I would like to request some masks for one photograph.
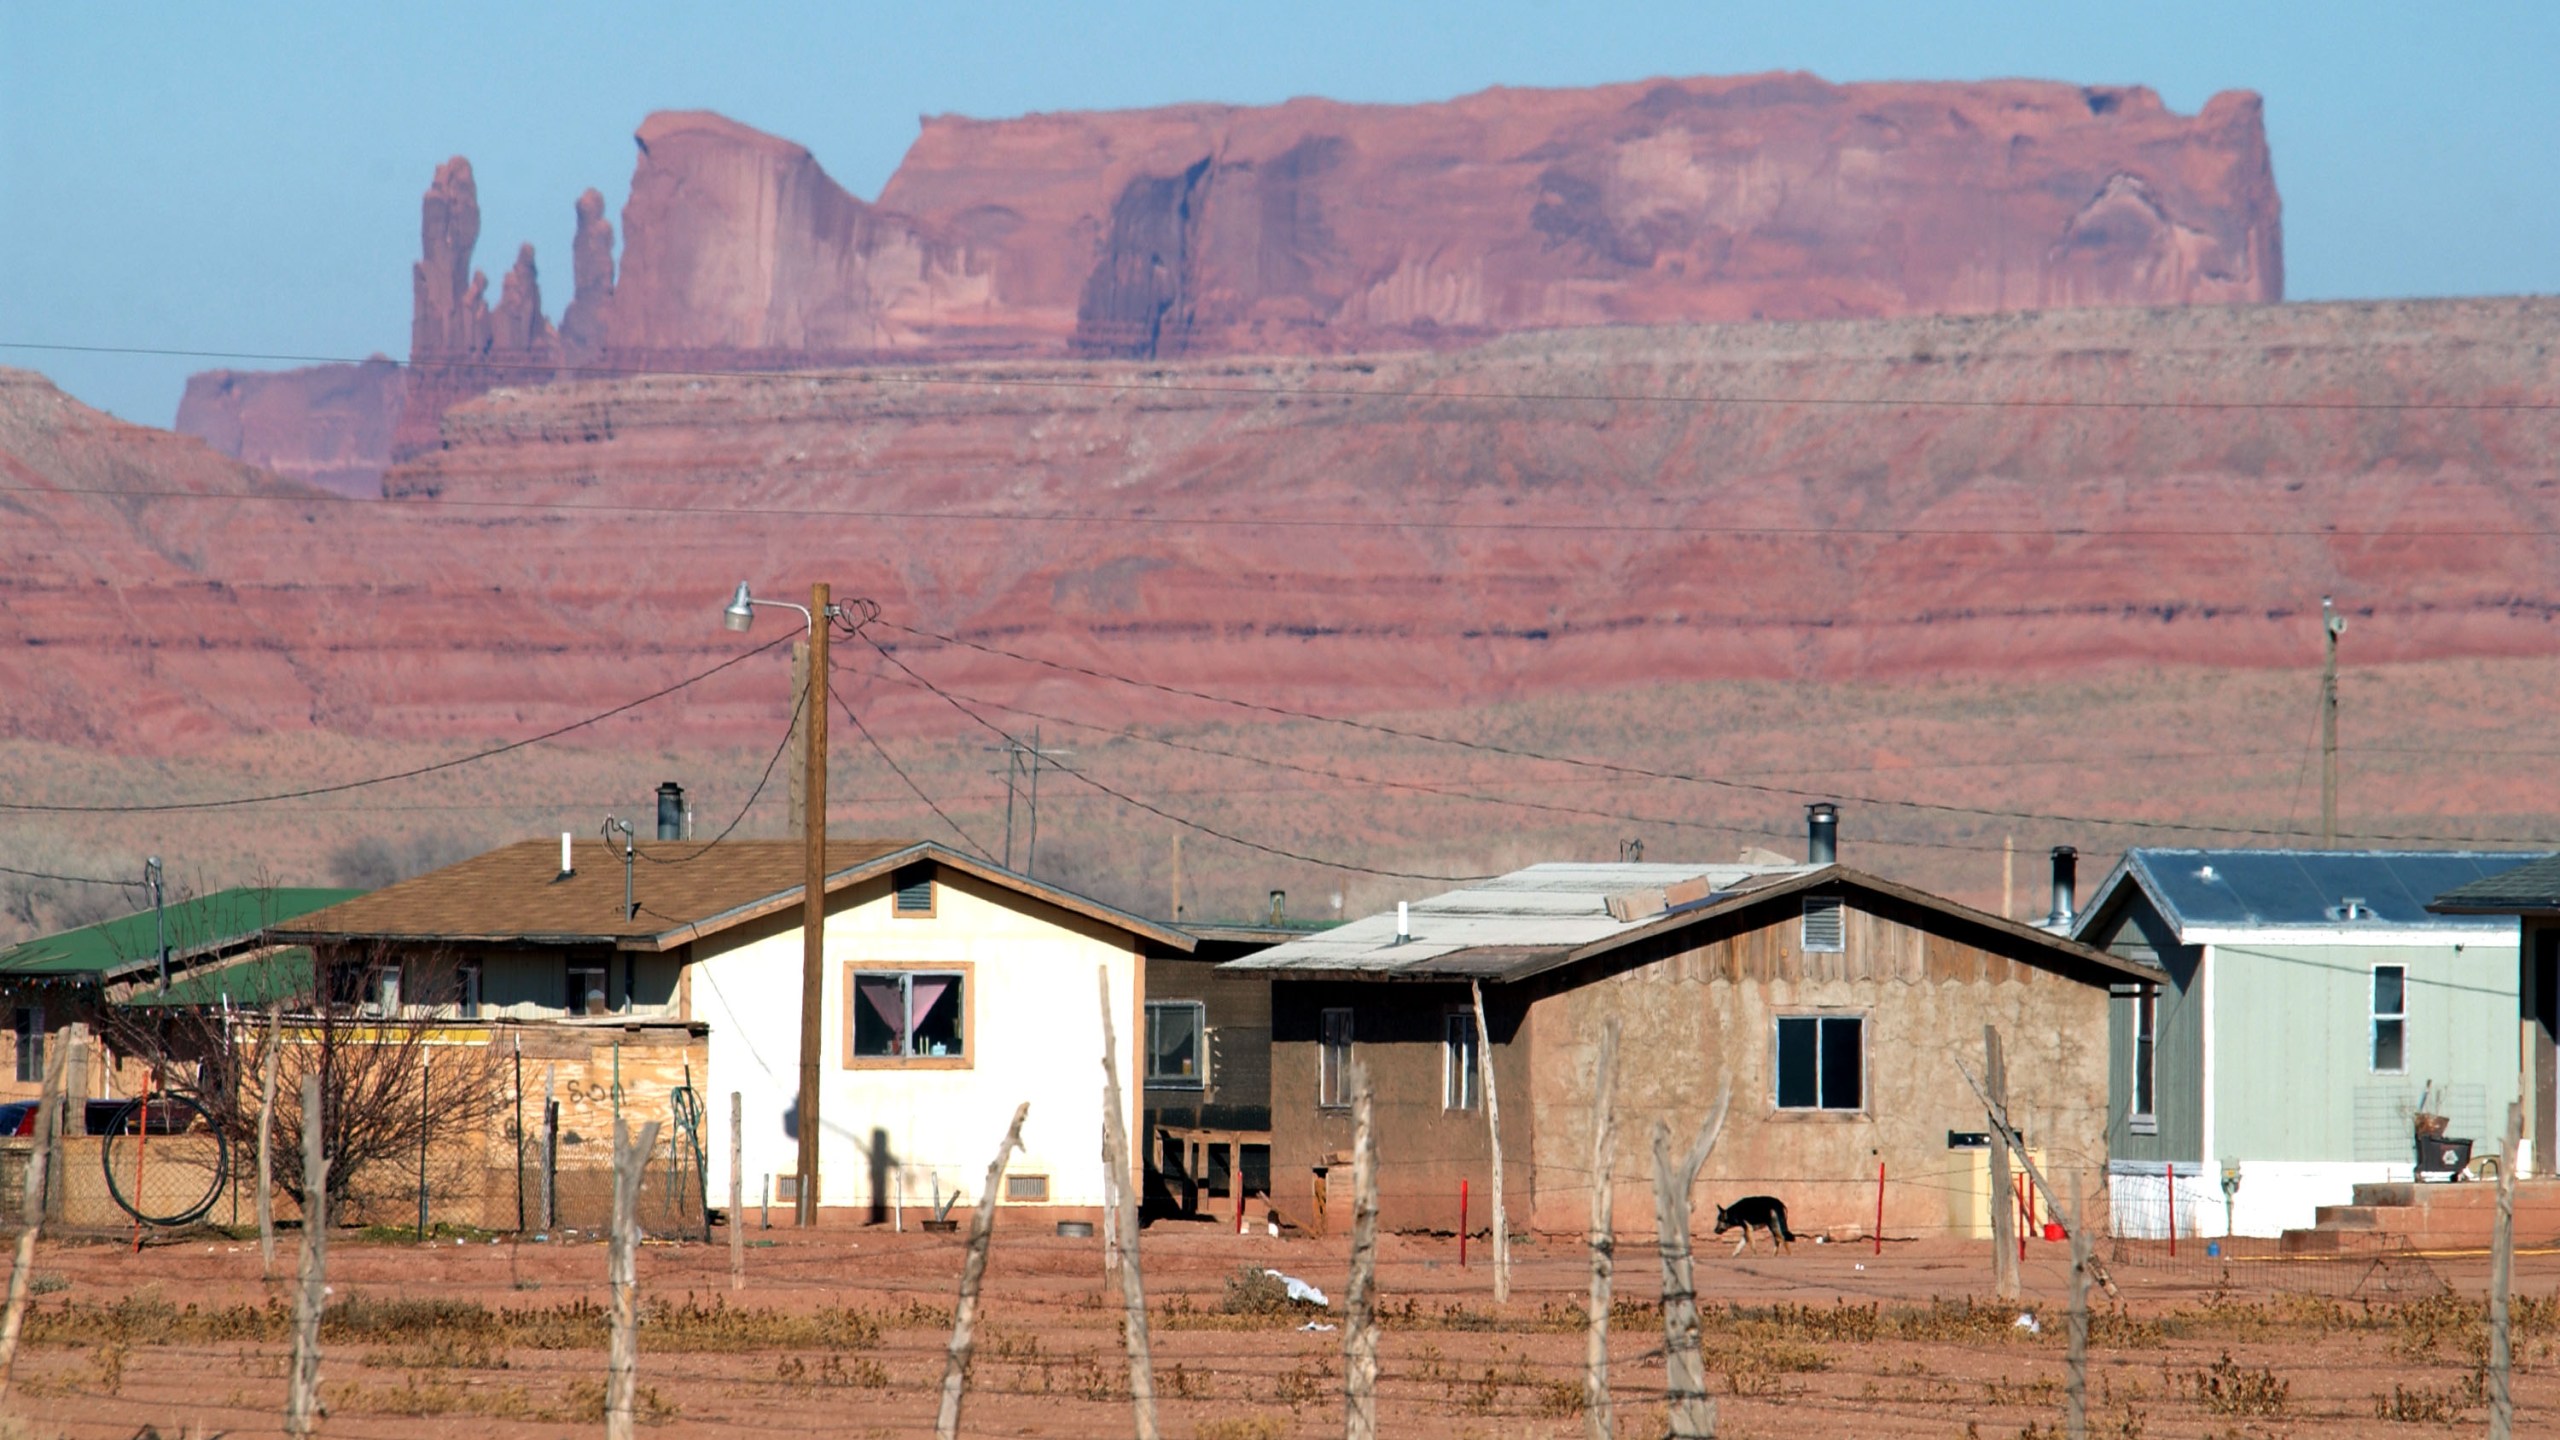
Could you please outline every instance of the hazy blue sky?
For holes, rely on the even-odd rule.
[[[2183,112],[2225,87],[2263,92],[2284,208],[2291,299],[2560,291],[2560,143],[2553,137],[2560,6],[2387,3],[1794,3],[1283,3],[765,5],[747,22],[704,4],[569,4],[104,6],[0,0],[0,340],[338,355],[405,354],[420,194],[436,163],[457,152],[473,159],[485,213],[479,267],[503,271],[519,239],[535,242],[553,314],[566,298],[572,199],[594,184],[617,213],[632,165],[630,130],[652,108],[709,107],[806,144],[848,189],[874,195],[927,113],[1004,114],[1196,100],[1266,102],[1308,93],[1369,102],[1437,99],[1493,85],[1572,86],[1664,75],[1803,69],[1833,80],[2027,77],[2150,85]],[[130,419],[167,424],[192,360],[0,352]]]

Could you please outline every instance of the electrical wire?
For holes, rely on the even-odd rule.
[[[965,372],[915,361],[912,368],[777,367],[772,369],[590,364],[525,365],[499,361],[358,359],[332,355],[0,340],[0,350],[303,365],[388,364],[410,369],[482,374],[497,383],[544,384],[576,380],[622,378],[826,380],[875,388],[918,387],[1204,395],[1237,398],[1311,398],[1449,403],[1605,403],[1700,407],[1800,407],[1834,409],[2064,410],[2365,413],[2547,413],[2560,410],[2560,402],[2524,401],[2115,400],[2074,397],[1940,398],[1912,396],[1805,396],[1654,392],[1499,390],[1454,391],[1333,385],[1226,385],[1168,380],[1164,368],[1142,371],[1132,379],[1089,379],[1009,373]],[[1965,359],[1968,352],[1954,352],[1945,359]]]
[[[1321,867],[1390,878],[1452,883],[1492,878],[1488,875],[1446,875],[1389,870],[1315,856],[1251,840],[1180,815],[1116,789],[1075,768],[1061,766],[1057,771],[1114,799],[1185,828],[1237,846],[1282,858]],[[1011,745],[1021,744],[1018,738],[987,719],[906,665],[866,632],[859,637],[884,659],[973,722]]]
[[[442,761],[367,778],[293,790],[209,800],[164,802],[138,805],[87,805],[0,800],[0,812],[59,814],[146,814],[224,809],[342,793],[446,771],[532,747],[608,720],[700,683],[792,639],[786,635],[733,656],[702,671],[630,701],[545,732]]]
[[[635,855],[648,863],[671,866],[690,863],[709,853],[729,838],[758,802],[783,754],[788,748],[805,710],[806,697],[804,693],[796,698],[791,719],[749,796],[728,825],[699,849],[679,857],[659,857],[634,849]]]
[[[0,865],[0,873],[25,878],[63,883],[121,887],[138,889],[146,888],[144,881],[51,873]]]
[[[1779,785],[1554,753],[1252,701],[1117,674],[1091,667],[1043,658],[973,640],[883,620],[883,624],[905,634],[1053,670],[1183,698],[1292,719],[1328,724],[1390,737],[1625,776],[1805,800],[1828,800],[1886,808],[1934,812],[1971,818],[2071,826],[2108,827],[2248,837],[2304,835],[2301,831],[2197,822],[2162,821],[1964,805]],[[2483,837],[2341,832],[2338,839],[2396,843],[2470,844],[2483,842]]]
[[[829,694],[877,756],[907,787],[921,801],[967,845],[990,863],[996,863],[993,854],[972,836],[948,813],[892,758],[850,705],[835,688],[830,677],[827,686]]]

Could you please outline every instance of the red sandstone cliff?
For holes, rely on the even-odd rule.
[[[1198,105],[1001,120],[932,117],[876,204],[838,187],[805,148],[706,112],[661,112],[641,125],[617,273],[613,231],[593,190],[576,203],[575,290],[556,335],[543,317],[530,247],[520,252],[494,309],[471,261],[480,223],[469,162],[439,167],[423,208],[409,385],[393,446],[400,457],[432,449],[439,415],[466,396],[576,368],[588,373],[1071,354],[1130,358],[1452,347],[1518,331],[1597,325],[1970,313],[2043,308],[2276,301],[2283,296],[2280,213],[2257,97],[2224,93],[2193,117],[2171,114],[2150,91],[2033,83],[1832,85],[1798,74],[1552,90],[1492,90],[1437,105],[1375,106],[1306,99],[1265,107]]]
[[[274,473],[351,496],[378,496],[382,470],[390,459],[393,428],[405,405],[407,371],[387,358],[377,356],[359,365],[328,365],[281,371],[210,371],[191,376],[181,401],[173,429],[201,439],[222,453]]]

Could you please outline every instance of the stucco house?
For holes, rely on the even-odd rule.
[[[674,1092],[687,1088],[701,1104],[709,1195],[726,1204],[732,1091],[743,1096],[742,1163],[749,1205],[768,1193],[777,1208],[796,1198],[803,849],[798,841],[641,841],[631,847],[564,838],[505,847],[294,921],[290,937],[313,945],[324,971],[391,1012],[512,1050],[563,1102],[562,1122],[602,1164],[616,1109],[636,1120],[675,1118]],[[875,1220],[920,1216],[957,1189],[973,1193],[1017,1103],[1033,1104],[1004,1194],[1008,1204],[1078,1213],[1103,1203],[1100,1121],[1102,1018],[1096,974],[1107,970],[1136,1179],[1148,957],[1189,951],[1190,936],[926,841],[829,839],[822,1032],[821,1206]]]
[[[1799,1230],[1873,1226],[1882,1165],[1886,1231],[1933,1236],[1987,1234],[1989,1207],[1984,1107],[1958,1067],[1982,1074],[1986,1024],[2003,1031],[2014,1117],[2057,1174],[2096,1175],[2105,1160],[2109,988],[2152,981],[2155,972],[2058,936],[1835,864],[1542,864],[1260,952],[1225,967],[1272,979],[1272,1197],[1285,1215],[1313,1217],[1320,1174],[1346,1162],[1351,1142],[1347,1065],[1356,1057],[1373,1077],[1384,1223],[1397,1228],[1454,1228],[1464,1181],[1472,1198],[1471,1228],[1483,1224],[1491,1141],[1476,1065],[1471,985],[1482,986],[1503,1134],[1507,1205],[1515,1227],[1566,1233],[1588,1224],[1594,1051],[1608,1019],[1622,1025],[1615,1211],[1627,1232],[1651,1229],[1649,1136],[1660,1119],[1685,1141],[1729,1079],[1731,1115],[1699,1188],[1700,1203],[1768,1192],[1787,1202]]]
[[[2173,1211],[2178,1234],[2272,1236],[2313,1225],[2318,1206],[2348,1204],[2356,1185],[2411,1180],[2417,1156],[2414,1118],[2422,1104],[2485,1155],[2498,1147],[2497,1118],[2516,1094],[2514,1056],[2481,1041],[2511,1025],[2517,1006],[2516,933],[2507,920],[2429,914],[2427,900],[2454,885],[2511,870],[2529,857],[2510,853],[2138,848],[2125,853],[2079,915],[2073,933],[2086,944],[2159,971],[2156,983],[2120,988],[2110,1012],[2108,1142],[2112,1207],[2119,1234],[2166,1236]]]

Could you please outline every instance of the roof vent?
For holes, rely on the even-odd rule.
[[[1808,829],[1808,863],[1815,866],[1836,864],[1837,850],[1837,807],[1828,801],[1807,805]]]
[[[2379,914],[2361,897],[2344,896],[2339,904],[2328,908],[2325,913],[2329,919],[2345,922],[2377,919]]]
[[[1268,892],[1269,912],[1269,925],[1274,928],[1285,926],[1285,890],[1275,889]]]
[[[1807,953],[1841,953],[1845,948],[1841,898],[1834,896],[1808,896],[1803,899],[1801,939],[1801,950]]]
[[[1394,943],[1398,945],[1404,944],[1410,939],[1409,906],[1408,902],[1400,900],[1397,905],[1396,933]]]
[[[565,880],[574,875],[573,844],[572,832],[562,831],[560,837],[560,866],[556,879]]]
[[[2076,919],[2076,848],[2071,846],[2055,846],[2051,851],[2051,912],[2045,923],[2047,928],[2067,933]]]
[[[656,793],[656,838],[661,841],[672,841],[685,839],[686,817],[685,792],[679,783],[672,781],[661,782]]]

